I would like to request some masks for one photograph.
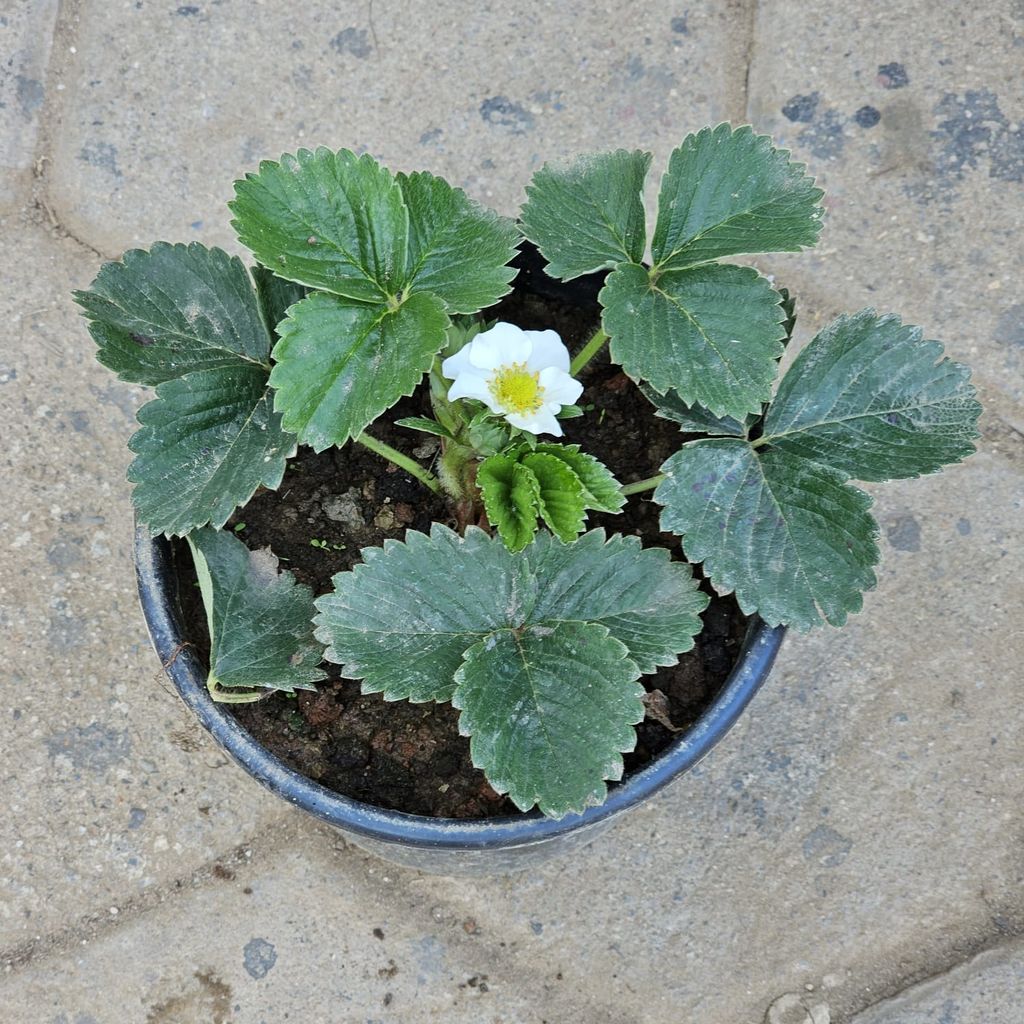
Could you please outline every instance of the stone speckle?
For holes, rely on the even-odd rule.
[[[820,95],[817,91],[810,94],[793,96],[781,109],[782,114],[791,122],[804,123],[811,122],[814,118],[820,99]]]
[[[336,34],[331,40],[331,47],[340,54],[347,54],[360,59],[367,59],[372,52],[373,48],[368,36],[367,30],[354,27],[347,27]]]
[[[866,129],[873,127],[878,124],[881,119],[881,115],[877,108],[869,105],[866,105],[859,108],[854,115],[855,122],[861,127]]]
[[[886,524],[886,536],[891,546],[896,550],[908,552],[919,552],[921,546],[920,541],[921,535],[920,526],[916,518],[911,514],[906,514],[895,517]]]
[[[899,63],[895,62],[878,66],[877,78],[880,85],[885,89],[894,90],[906,87],[910,82],[909,77],[903,65]]]
[[[534,116],[520,104],[512,101],[508,97],[499,95],[484,100],[479,107],[481,118],[487,123],[496,127],[504,129],[515,135],[525,134],[534,127]]]
[[[243,952],[243,961],[246,972],[254,979],[259,980],[265,977],[274,967],[277,961],[277,953],[274,945],[266,940],[258,937],[250,940],[245,946]]]

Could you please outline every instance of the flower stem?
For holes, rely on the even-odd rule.
[[[601,349],[608,340],[608,336],[603,329],[599,328],[596,332],[571,362],[569,374],[575,377]]]
[[[626,496],[644,492],[655,488],[666,479],[665,474],[659,474],[653,477],[645,479],[626,485],[621,488],[621,493]]]
[[[437,478],[431,473],[412,459],[383,442],[364,433],[354,439],[360,444],[384,458],[419,480],[432,491],[436,493],[441,493],[441,485]]]

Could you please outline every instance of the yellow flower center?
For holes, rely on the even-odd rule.
[[[497,403],[506,409],[520,415],[538,411],[543,404],[543,389],[539,383],[539,371],[530,372],[524,363],[513,363],[498,369],[488,386]]]

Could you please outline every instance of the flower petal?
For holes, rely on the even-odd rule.
[[[567,372],[570,366],[570,355],[557,332],[550,330],[540,331],[524,331],[525,336],[532,342],[532,350],[527,362],[527,366],[531,371],[542,370],[548,367],[554,367]]]
[[[521,415],[513,413],[506,414],[505,418],[511,425],[534,434],[548,433],[558,436],[562,436],[563,432],[561,425],[551,410],[545,406],[533,413],[526,415]]]
[[[549,367],[540,371],[539,383],[543,389],[545,403],[557,403],[561,405],[573,405],[583,392],[583,385],[563,370],[553,367]]]
[[[525,362],[530,355],[531,347],[529,340],[521,329],[509,323],[499,322],[490,329],[477,335],[471,343],[470,358],[473,365],[479,369],[490,370],[502,365]]]
[[[486,378],[478,373],[470,372],[462,372],[456,378],[448,393],[448,398],[453,401],[462,398],[476,399],[484,402],[495,412],[503,412],[495,404]]]
[[[445,378],[455,380],[462,373],[475,371],[470,359],[470,350],[473,342],[469,342],[457,352],[443,361],[442,366],[442,373]]]

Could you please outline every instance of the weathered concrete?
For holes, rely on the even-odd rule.
[[[1024,498],[1024,423],[1019,291],[1023,186],[1019,172],[1024,8],[1010,0],[973,10],[911,1],[848,10],[779,0],[750,4],[481,4],[280,6],[225,3],[110,5],[62,4],[36,143],[10,184],[15,201],[0,226],[6,246],[0,379],[7,499],[0,511],[0,629],[13,679],[0,765],[8,814],[0,828],[0,943],[10,964],[0,1003],[12,1021],[81,1024],[91,1021],[430,1020],[771,1024],[1003,1024],[1021,1002],[1008,976],[1020,954],[1008,939],[1024,932],[1021,847],[1020,593],[1024,555],[1016,541]],[[686,129],[744,113],[810,162],[831,195],[828,227],[816,253],[757,261],[800,294],[799,342],[840,311],[868,304],[901,312],[975,366],[987,411],[979,455],[941,476],[874,488],[884,538],[879,588],[847,629],[790,638],[773,677],[739,727],[705,764],[575,859],[524,877],[478,881],[431,878],[377,864],[266,796],[209,746],[166,692],[134,604],[124,446],[139,393],[92,363],[92,345],[68,298],[107,254],[160,237],[232,244],[224,206],[233,177],[259,159],[305,143],[364,147],[399,167],[429,167],[510,212],[537,163],[584,148],[643,145],[655,150],[655,172]],[[936,974],[930,986],[894,1018],[883,999]],[[988,946],[998,950],[960,971],[944,972]],[[47,3],[18,5],[18,18],[41,18]],[[943,991],[963,1015],[945,1021]],[[269,74],[268,39],[282,51]]]
[[[895,998],[877,1004],[855,1018],[855,1024],[1018,1024],[1024,1004],[1024,946],[1019,942],[1012,942],[1003,947],[985,952],[966,963],[908,990]]]

